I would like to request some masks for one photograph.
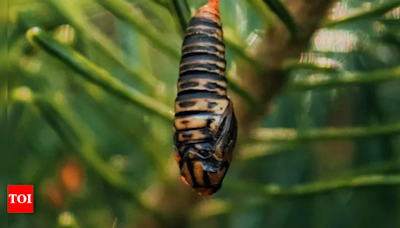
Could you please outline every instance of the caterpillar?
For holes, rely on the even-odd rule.
[[[232,103],[227,94],[227,80],[225,76],[226,65],[225,56],[225,46],[223,42],[223,35],[219,9],[219,0],[211,0],[198,11],[190,21],[182,46],[182,53],[178,83],[178,94],[175,101],[174,134],[174,157],[180,168],[182,180],[188,185],[195,189],[199,195],[211,195],[221,189],[222,181],[229,167],[236,141],[237,133],[237,124]]]

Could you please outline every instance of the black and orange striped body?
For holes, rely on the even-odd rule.
[[[200,9],[191,20],[187,29],[182,49],[182,57],[180,65],[180,73],[178,83],[178,94],[175,104],[174,137],[175,151],[175,157],[180,167],[182,179],[196,190],[201,195],[211,195],[219,189],[230,163],[236,139],[237,126],[232,103],[227,96],[227,81],[225,75],[226,64],[225,57],[225,47],[223,41],[222,25],[220,19],[218,7],[218,1],[211,0],[208,4]]]

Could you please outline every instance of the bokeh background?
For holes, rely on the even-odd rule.
[[[229,92],[235,103],[240,132],[234,158],[221,190],[212,197],[201,197],[180,181],[178,168],[173,159],[171,112],[176,93],[181,41],[190,16],[208,1],[198,0],[11,0],[8,6],[7,44],[0,50],[8,50],[8,98],[7,123],[3,122],[2,129],[7,129],[8,141],[2,160],[8,176],[2,184],[35,184],[35,214],[9,214],[1,219],[8,228],[84,227],[93,228],[178,227],[287,228],[291,227],[390,228],[400,227],[400,80],[400,0],[283,1],[273,0],[221,0],[220,5],[227,49]],[[6,205],[6,188],[1,189],[0,205]],[[284,54],[276,56],[268,56],[269,50]]]

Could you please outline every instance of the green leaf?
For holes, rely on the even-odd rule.
[[[251,5],[254,10],[255,11],[256,11],[259,16],[260,16],[264,23],[264,25],[268,25],[272,24],[273,20],[272,16],[271,18],[271,13],[268,9],[266,5],[267,4],[264,4],[263,0],[247,0],[248,4]]]
[[[129,181],[127,180],[110,166],[98,155],[94,149],[94,141],[93,134],[81,120],[72,112],[66,104],[56,104],[41,96],[35,96],[34,101],[35,106],[39,109],[40,113],[46,122],[48,122],[59,135],[61,139],[75,150],[102,178],[112,186],[130,198],[137,207],[152,214],[162,222],[162,217],[158,210],[150,206],[149,203],[143,200],[139,191],[129,184]]]
[[[272,12],[274,12],[277,17],[285,24],[287,28],[290,32],[292,36],[293,37],[297,37],[298,27],[296,24],[294,19],[288,11],[282,2],[283,1],[277,0],[263,0],[266,5],[270,8]]]
[[[386,13],[390,10],[399,6],[400,6],[400,2],[399,0],[395,0],[387,3],[382,4],[379,6],[371,10],[359,13],[344,19],[337,20],[325,22],[321,27],[326,27],[328,28],[340,25],[343,25],[363,20],[367,20],[372,18],[381,16]]]
[[[173,113],[169,107],[162,103],[160,103],[152,98],[145,95],[133,88],[127,86],[113,76],[107,71],[92,62],[79,53],[71,49],[71,48],[60,43],[38,28],[33,28],[27,32],[28,39],[36,46],[37,46],[56,58],[67,64],[74,70],[91,82],[98,85],[107,91],[113,94],[131,102],[148,111],[161,117],[166,120],[171,121],[173,117]]]
[[[103,34],[100,30],[90,23],[79,6],[73,0],[69,1],[46,0],[52,8],[65,18],[74,28],[78,30],[83,34],[85,38],[93,43],[104,51],[110,58],[114,60],[121,65],[123,70],[126,70],[127,74],[134,76],[138,78],[145,83],[146,86],[152,86],[161,84],[162,83],[152,75],[143,75],[143,73],[137,69],[131,67],[130,65],[126,60],[127,58],[123,54],[122,50],[111,40]]]
[[[261,65],[260,61],[259,61],[248,53],[246,50],[246,46],[242,43],[239,40],[239,43],[237,37],[234,38],[232,33],[229,33],[229,32],[225,34],[225,38],[224,38],[227,48],[229,49],[241,58],[248,63],[257,70],[261,70]]]
[[[351,178],[331,180],[327,181],[317,182],[306,184],[296,185],[292,187],[284,187],[279,185],[273,184],[266,185],[246,183],[229,183],[231,187],[239,190],[242,189],[247,192],[255,192],[264,195],[268,197],[289,197],[320,194],[346,188],[378,187],[381,186],[395,186],[400,185],[400,175],[368,175],[364,176],[360,176]]]
[[[400,80],[400,67],[395,68],[374,71],[363,73],[352,73],[348,72],[338,73],[339,71],[332,75],[312,75],[293,81],[288,82],[286,87],[286,91],[300,91],[316,89],[322,89],[337,88],[347,86],[354,86],[362,84],[372,84],[381,83],[385,82],[390,81]],[[327,69],[323,68],[319,71],[325,73],[326,73]],[[334,72],[331,68],[330,72]],[[314,70],[318,68],[319,67],[315,67]],[[303,65],[298,67],[302,68]]]
[[[262,106],[260,102],[252,95],[245,89],[233,78],[231,77],[227,74],[226,76],[228,79],[228,83],[229,89],[230,89],[236,93],[240,98],[247,102],[250,107],[254,108],[259,111]]]
[[[121,20],[127,23],[136,29],[142,34],[149,39],[150,43],[159,49],[173,58],[179,61],[180,55],[180,48],[168,39],[166,39],[164,34],[157,32],[153,25],[148,22],[145,17],[138,13],[131,13],[132,6],[127,2],[123,0],[95,0],[100,4]]]
[[[332,140],[350,140],[358,138],[373,137],[378,136],[400,134],[400,122],[395,123],[368,127],[359,127],[337,128],[332,127],[328,128],[321,128],[301,130],[291,129],[271,129],[261,128],[254,131],[250,141],[257,142],[307,142],[311,141]]]
[[[173,8],[174,13],[178,19],[181,29],[182,32],[185,32],[187,27],[188,27],[188,23],[191,17],[191,14],[189,6],[187,2],[187,0],[171,0],[171,4]]]

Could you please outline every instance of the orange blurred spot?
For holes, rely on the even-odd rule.
[[[206,4],[212,7],[218,8],[219,6],[219,0],[211,0]]]
[[[174,153],[174,158],[177,164],[179,165],[180,158],[176,151]]]
[[[209,196],[213,194],[214,192],[212,188],[197,188],[196,190],[200,196]]]
[[[181,180],[186,184],[190,186],[189,182],[188,182],[184,176],[181,176]]]
[[[62,206],[65,200],[64,196],[60,187],[53,183],[50,183],[45,189],[44,195],[45,193],[45,199],[53,206],[59,207]]]
[[[82,167],[79,163],[75,158],[70,158],[65,161],[60,170],[60,179],[64,187],[68,192],[75,193],[79,192],[82,188],[85,180],[85,173]]]
[[[210,0],[205,6],[201,7],[199,11],[200,13],[203,12],[207,12],[220,16],[219,5],[219,0]]]

